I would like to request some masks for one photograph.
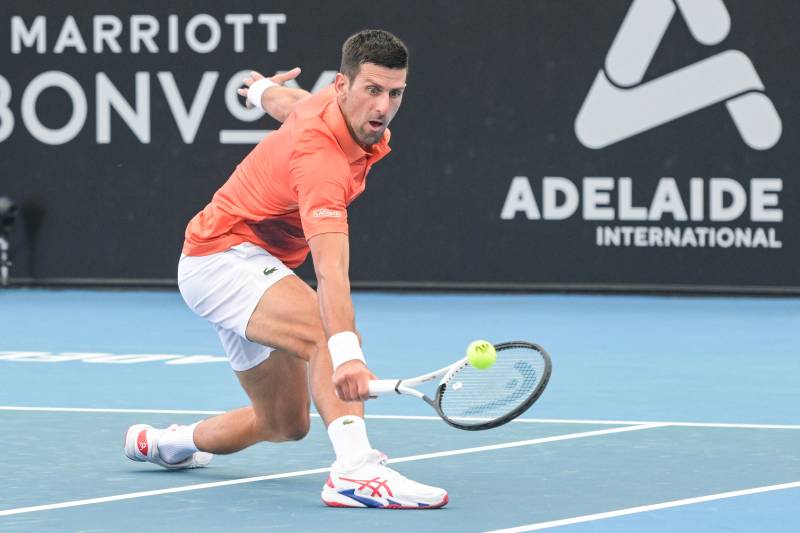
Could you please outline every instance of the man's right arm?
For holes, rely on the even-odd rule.
[[[302,228],[310,249],[316,275],[320,316],[334,371],[333,384],[340,399],[348,402],[368,399],[368,381],[375,378],[366,366],[355,326],[354,310],[350,292],[349,269],[349,245],[347,215],[347,198],[351,168],[335,137],[321,120],[309,118],[298,125],[293,141],[289,165],[291,187],[296,193]]]
[[[345,332],[356,334],[351,339],[358,337],[355,328],[354,311],[350,292],[349,271],[349,243],[347,233],[332,232],[317,235],[308,240],[318,283],[317,290],[321,317],[326,338]],[[369,396],[368,381],[375,378],[360,358],[340,363],[333,375],[333,384],[340,399],[347,401],[365,401]],[[332,354],[333,365],[337,365],[337,357],[349,358],[354,355],[350,353]],[[351,347],[359,352],[358,342],[353,340],[356,344]]]

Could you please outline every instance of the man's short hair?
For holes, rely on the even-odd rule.
[[[383,30],[368,29],[359,32],[349,37],[343,45],[340,72],[349,77],[351,84],[359,72],[361,65],[365,63],[371,63],[376,65],[394,69],[401,69],[408,68],[408,51],[406,45],[395,35]]]

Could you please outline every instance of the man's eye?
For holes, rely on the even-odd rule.
[[[393,98],[397,98],[401,96],[402,96],[402,91],[398,90],[394,90],[390,92],[390,96]]]
[[[369,94],[373,95],[377,95],[381,92],[380,91],[377,87],[371,86],[367,88],[369,89],[368,90]]]

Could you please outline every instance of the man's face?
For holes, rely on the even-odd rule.
[[[365,148],[377,142],[382,138],[384,131],[399,109],[405,87],[407,69],[394,69],[369,63],[364,63],[353,81],[343,74],[337,74],[335,85],[338,97],[338,102],[352,135],[361,146]]]

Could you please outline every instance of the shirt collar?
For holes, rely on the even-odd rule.
[[[349,163],[354,163],[362,159],[367,158],[372,162],[379,160],[392,150],[388,145],[391,134],[387,127],[380,141],[371,146],[371,151],[365,151],[356,141],[351,134],[337,101],[334,93],[330,103],[325,110],[323,115],[323,119],[329,127],[336,139],[339,145],[347,157]]]

